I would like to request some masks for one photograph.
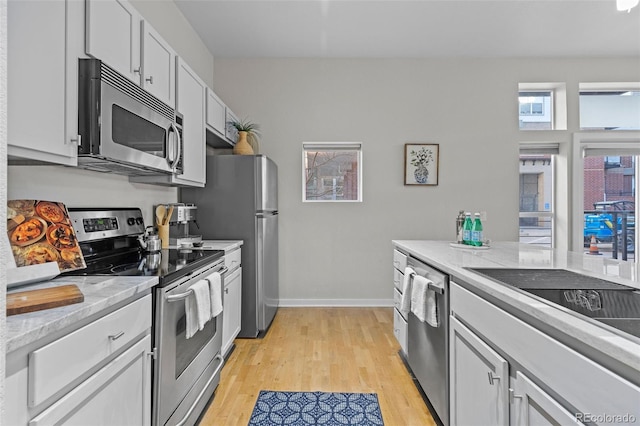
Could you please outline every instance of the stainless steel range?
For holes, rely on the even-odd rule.
[[[186,339],[185,299],[190,295],[190,286],[202,279],[206,279],[217,273],[224,274],[225,270],[223,258],[224,252],[219,250],[198,250],[178,249],[148,250],[152,245],[141,244],[139,240],[146,232],[140,208],[86,209],[70,208],[69,213],[87,265],[86,269],[69,273],[75,275],[134,275],[157,276],[160,282],[153,292],[154,301],[153,340],[153,385],[152,420],[154,425],[191,425],[195,423],[217,387],[224,362],[221,354],[222,338],[222,314],[207,322],[204,328],[191,337]]]

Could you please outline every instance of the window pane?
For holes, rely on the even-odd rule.
[[[626,260],[634,260],[637,246],[635,240],[635,226],[638,216],[634,203],[637,179],[636,166],[639,156],[615,156],[613,151],[611,156],[589,156],[584,159],[584,245],[592,252],[591,241],[595,237],[595,248],[600,255]]]
[[[629,90],[627,91],[581,91],[579,96],[580,118],[580,126],[582,130],[640,130],[640,90]]]
[[[520,107],[519,120],[520,130],[550,130],[553,128],[552,91],[519,91],[519,105]]]
[[[354,150],[305,150],[304,160],[305,166],[305,201],[360,201],[359,163],[360,151]]]
[[[552,154],[521,154],[519,158],[520,162],[520,218],[519,226],[520,242],[547,246],[551,247],[553,239],[552,176]]]

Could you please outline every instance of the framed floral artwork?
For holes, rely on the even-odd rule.
[[[438,185],[439,165],[439,144],[428,144],[406,143],[404,149],[404,159],[405,185]]]

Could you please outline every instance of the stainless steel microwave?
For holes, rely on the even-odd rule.
[[[142,175],[173,174],[182,174],[183,165],[182,116],[170,107],[98,59],[79,59],[79,128],[78,163],[79,167],[99,171],[137,176]]]

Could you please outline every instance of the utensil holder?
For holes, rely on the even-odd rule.
[[[161,245],[162,249],[167,249],[169,246],[169,225],[167,224],[163,225],[159,224],[157,225],[158,229],[158,234],[161,240]]]

